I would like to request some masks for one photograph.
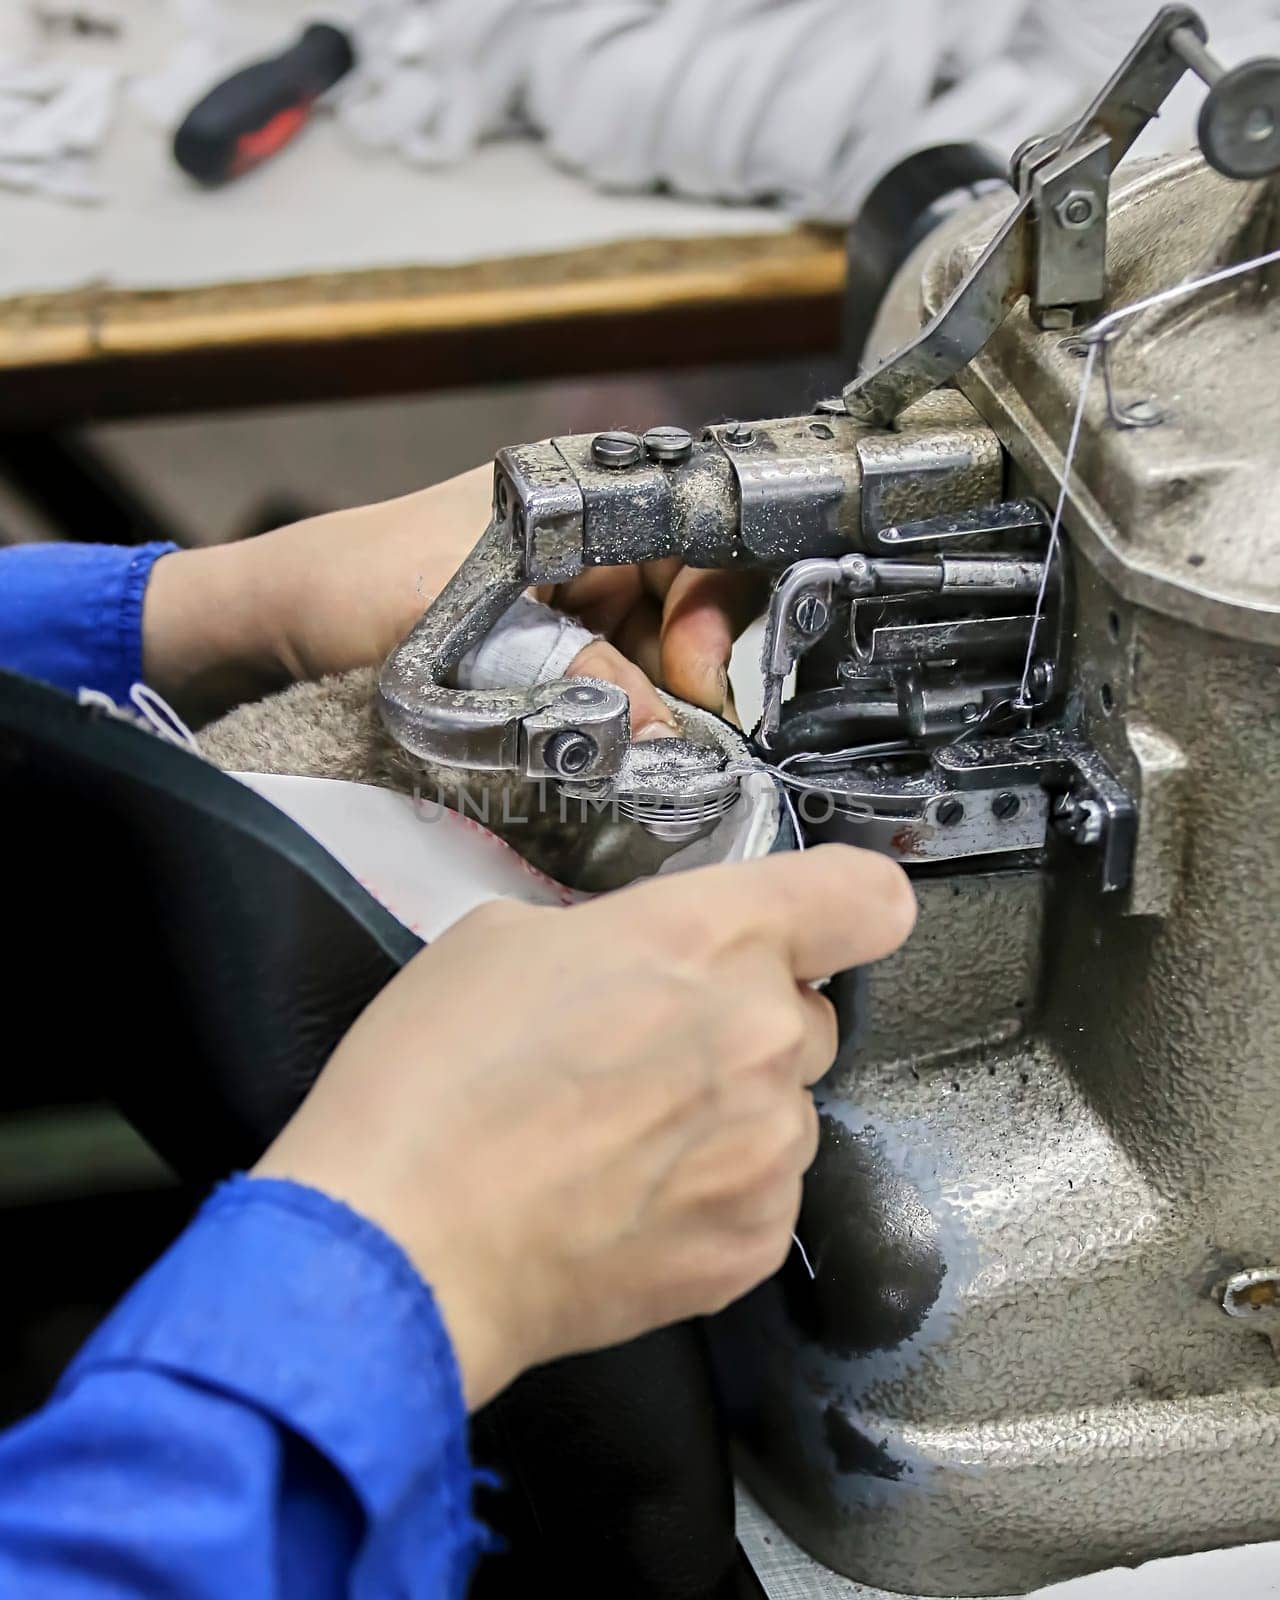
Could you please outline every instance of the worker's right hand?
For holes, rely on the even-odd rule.
[[[399,1240],[435,1293],[455,1346],[469,1405],[480,1405],[525,1368],[560,1355],[610,1345],[660,1325],[721,1308],[776,1270],[786,1255],[799,1206],[801,1178],[817,1150],[817,1119],[809,1088],[832,1064],[837,1042],[833,1009],[807,982],[885,956],[907,938],[915,903],[903,871],[881,855],[834,846],[654,880],[567,911],[495,902],[470,914],[409,964],[358,1019],[290,1123],[254,1170],[311,1184],[348,1202]]]

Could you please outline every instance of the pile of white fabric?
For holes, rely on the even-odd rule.
[[[702,198],[777,201],[800,215],[846,221],[880,172],[909,151],[949,139],[977,139],[1009,152],[1022,137],[1061,125],[1107,77],[1154,13],[1151,0],[635,0],[373,0],[361,10],[362,69],[339,99],[339,116],[358,139],[423,163],[455,162],[481,139],[523,125],[542,136],[557,161],[612,189],[664,188]],[[1280,0],[1204,0],[1213,44],[1227,62],[1280,48]],[[1164,129],[1166,146],[1189,142],[1192,130],[1185,114]]]
[[[775,201],[802,216],[846,220],[880,172],[911,149],[950,139],[980,139],[1007,153],[1023,136],[1060,126],[1103,81],[1153,14],[1155,0],[321,0],[316,9],[297,0],[150,0],[166,5],[170,45],[161,64],[133,74],[133,95],[166,128],[220,75],[289,43],[305,20],[331,19],[353,32],[360,64],[329,98],[343,126],[358,143],[425,165],[456,163],[484,139],[520,132],[541,136],[554,160],[613,190],[662,188],[706,199]],[[107,127],[115,87],[112,72],[63,69],[46,49],[35,63],[10,48],[0,25],[0,180],[84,196],[88,155]],[[1280,53],[1280,0],[1202,0],[1213,47],[1228,64],[1250,55]],[[1199,86],[1180,98],[1145,148],[1186,144],[1192,136]]]
[[[93,172],[94,159],[107,134],[117,101],[120,73],[108,62],[86,62],[63,55],[56,46],[60,15],[56,7],[27,9],[11,1],[0,6],[0,185],[76,202],[91,201],[102,197]],[[118,25],[118,18],[108,9],[102,9],[97,20],[105,30]]]

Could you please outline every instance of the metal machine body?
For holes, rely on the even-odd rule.
[[[716,1321],[712,1345],[745,1479],[772,1517],[814,1556],[842,1573],[905,1595],[1004,1595],[1112,1564],[1280,1534],[1280,826],[1280,392],[1280,66],[1260,62],[1223,74],[1188,8],[1166,7],[1076,128],[1019,153],[1014,204],[993,196],[943,225],[919,277],[892,291],[919,300],[922,335],[812,416],[645,436],[580,436],[500,453],[493,524],[475,554],[383,670],[383,716],[406,750],[458,773],[545,779],[619,801],[660,837],[628,747],[625,697],[606,685],[561,684],[480,697],[450,686],[450,668],[528,583],[563,579],[585,566],[665,557],[773,575],[753,764],[773,767],[808,839],[843,838],[891,853],[915,872],[922,916],[909,946],[870,973],[870,1024],[817,1091],[824,1133],[797,1230],[807,1255]],[[1188,65],[1212,83],[1197,156],[1112,168]],[[709,777],[696,740],[663,767],[684,832],[731,804],[732,762]]]

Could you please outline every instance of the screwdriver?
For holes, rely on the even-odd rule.
[[[309,25],[293,45],[280,54],[239,69],[206,94],[187,115],[174,135],[173,152],[179,167],[203,183],[214,184],[239,176],[273,155],[303,128],[316,98],[340,80],[355,64],[355,51],[350,37],[342,29],[323,22]]]

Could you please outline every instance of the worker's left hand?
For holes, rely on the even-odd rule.
[[[156,563],[147,592],[144,619],[145,668],[149,682],[186,714],[198,720],[291,682],[379,663],[417,620],[475,545],[489,518],[493,468],[486,466],[399,499],[316,517],[240,544],[178,552]],[[593,570],[543,595],[603,637],[586,646],[569,666],[570,674],[602,677],[623,687],[630,696],[633,734],[641,737],[670,725],[670,713],[653,685],[718,713],[732,713],[726,670],[733,638],[755,611],[759,594],[734,574],[688,569],[674,559],[638,567]]]

